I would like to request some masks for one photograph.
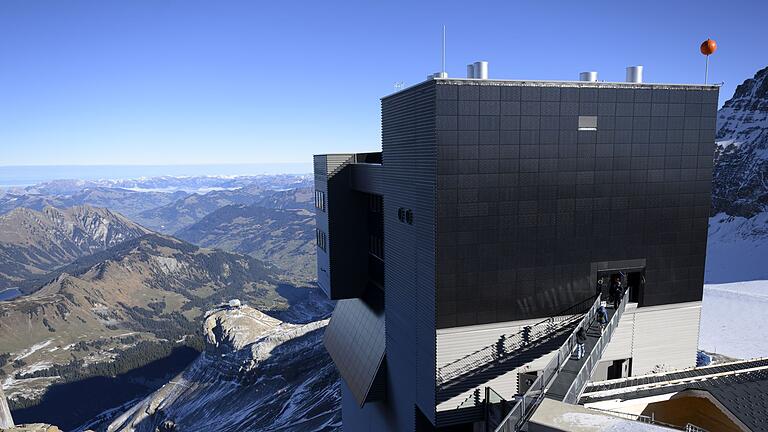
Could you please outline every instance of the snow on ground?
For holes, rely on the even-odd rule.
[[[705,285],[703,297],[699,348],[706,351],[743,359],[758,357],[768,357],[768,313],[768,280],[750,281]]]
[[[37,351],[46,347],[53,343],[53,339],[51,339],[46,341],[36,344],[25,350],[16,357],[14,361],[23,359],[31,355]]]
[[[768,212],[763,212],[749,219],[738,217],[729,216],[722,213],[710,218],[705,277],[706,283],[712,284],[756,280],[768,280]]]
[[[730,216],[721,213],[710,218],[699,345],[702,350],[742,359],[758,357],[768,357],[768,314],[768,222],[768,212],[763,212],[749,219]]]
[[[560,415],[553,419],[553,423],[563,427],[563,430],[585,430],[605,432],[663,431],[667,431],[668,429],[636,421],[623,419],[606,415],[575,412],[569,412]]]

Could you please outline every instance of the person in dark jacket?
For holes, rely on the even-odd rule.
[[[585,348],[585,344],[587,337],[584,327],[581,327],[576,334],[576,359],[579,360],[584,357]]]
[[[620,303],[623,296],[623,291],[621,285],[620,277],[616,277],[612,282],[609,291],[610,296],[614,305],[614,309],[618,309]]]
[[[601,304],[597,311],[597,320],[601,327],[601,332],[604,331],[608,323],[608,314],[607,310],[605,306],[605,302],[601,302]]]

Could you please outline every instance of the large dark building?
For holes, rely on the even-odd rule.
[[[706,247],[718,86],[623,82],[460,79],[435,77],[382,99],[382,153],[315,155],[318,259],[318,283],[331,298],[339,301],[326,333],[326,345],[343,378],[343,419],[345,431],[445,430],[456,421],[441,421],[482,387],[490,386],[506,399],[524,391],[521,378],[537,372],[549,360],[547,355],[447,394],[439,389],[459,360],[547,317],[559,316],[618,279],[629,291],[629,306],[597,369],[600,377],[637,375],[654,370],[690,367],[695,364]]]

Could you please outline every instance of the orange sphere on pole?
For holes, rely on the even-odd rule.
[[[700,49],[701,53],[704,55],[708,56],[712,54],[716,51],[717,47],[717,43],[713,40],[708,38],[708,39],[701,44]]]

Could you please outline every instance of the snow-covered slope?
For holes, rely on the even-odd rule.
[[[717,145],[715,151],[715,166],[713,178],[713,213],[724,212],[731,215],[750,217],[768,209],[768,66],[737,87],[734,96],[724,104],[718,113]]]
[[[768,322],[765,318],[765,311],[768,306],[768,68],[764,68],[737,88],[734,95],[719,111],[717,140],[713,178],[713,215],[710,219],[706,269],[699,345],[701,349],[737,358],[768,357]]]
[[[717,144],[715,148],[715,162],[713,174],[713,216],[710,220],[707,259],[706,281],[710,284],[751,280],[768,279],[768,67],[757,72],[754,77],[746,80],[738,86],[733,97],[725,103],[718,113]]]
[[[237,308],[221,307],[208,312],[203,326],[206,339],[206,350],[189,368],[159,390],[118,417],[108,427],[108,431],[152,432],[156,430],[199,431],[330,431],[340,429],[341,423],[338,376],[321,340],[327,319],[303,324],[291,324],[274,319],[249,306]]]
[[[766,320],[765,311],[768,306],[768,281],[762,280],[709,285],[705,285],[702,312],[699,347],[706,351],[725,355],[731,357],[743,359],[759,357],[768,357],[768,339],[765,335],[768,331],[768,320]]]

